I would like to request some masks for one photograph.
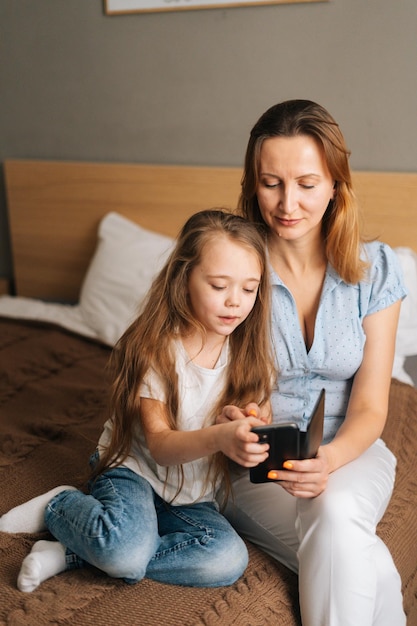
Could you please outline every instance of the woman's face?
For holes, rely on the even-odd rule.
[[[262,217],[269,228],[283,240],[295,240],[321,232],[321,222],[329,202],[334,197],[334,181],[330,174],[321,149],[312,137],[305,135],[291,137],[272,137],[263,142],[260,155],[260,171],[257,197]]]

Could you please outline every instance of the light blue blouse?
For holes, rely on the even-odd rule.
[[[273,422],[296,421],[301,430],[305,430],[321,388],[326,388],[324,442],[331,441],[344,419],[354,376],[362,362],[365,339],[362,323],[366,316],[384,309],[405,296],[406,292],[401,270],[397,257],[391,248],[378,241],[364,244],[364,253],[369,263],[368,277],[355,285],[345,283],[330,264],[327,270],[315,324],[314,341],[308,353],[303,337],[293,296],[275,272],[271,269],[272,289],[272,332],[278,370],[278,384],[272,394]]]

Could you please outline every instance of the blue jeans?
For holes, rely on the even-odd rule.
[[[45,510],[45,522],[52,535],[66,547],[68,569],[83,567],[86,562],[105,572],[110,576],[123,579],[129,583],[135,583],[145,577],[166,583],[190,586],[213,587],[230,585],[242,575],[248,563],[248,556],[245,544],[226,519],[219,512],[216,503],[205,502],[184,506],[174,506],[167,503],[158,496],[146,480],[127,468],[119,467],[108,471],[90,483],[89,496],[77,490],[67,490],[60,493],[51,500]]]

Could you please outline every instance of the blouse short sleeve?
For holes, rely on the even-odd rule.
[[[369,277],[361,282],[362,317],[378,312],[388,307],[398,300],[402,300],[407,294],[407,292],[399,261],[394,251],[386,244],[378,241],[366,244],[364,249],[365,253],[365,257],[369,263]]]

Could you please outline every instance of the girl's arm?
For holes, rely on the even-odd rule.
[[[266,459],[269,446],[267,444],[259,445],[257,435],[251,432],[251,428],[264,423],[252,416],[224,424],[217,424],[196,430],[188,431],[177,431],[170,428],[168,422],[165,404],[156,400],[142,397],[140,401],[143,428],[148,448],[155,461],[160,465],[164,466],[179,465],[221,452],[236,462],[246,467],[251,467]]]

